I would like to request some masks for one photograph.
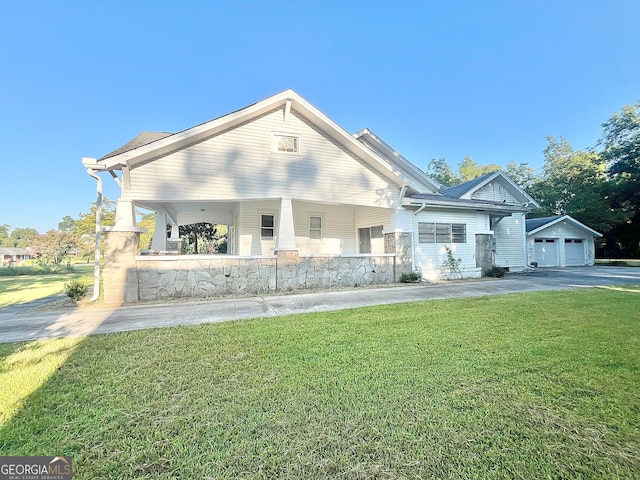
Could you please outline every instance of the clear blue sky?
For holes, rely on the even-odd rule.
[[[454,168],[467,155],[480,164],[526,162],[540,170],[547,135],[564,136],[576,149],[594,146],[601,134],[601,124],[624,105],[640,100],[640,44],[638,38],[639,0],[582,0],[356,1],[130,1],[21,1],[4,2],[0,13],[0,223],[16,228],[33,227],[44,234],[68,214],[75,218],[95,200],[95,183],[81,166],[81,157],[99,157],[122,145],[143,130],[176,132],[248,105],[291,87],[350,133],[368,127],[423,169],[432,158],[445,158]],[[113,199],[119,195],[114,180],[105,175],[106,194]]]

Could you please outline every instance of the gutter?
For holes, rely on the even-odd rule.
[[[97,175],[95,170],[91,168],[87,168],[88,175],[97,180],[96,218],[95,237],[95,243],[96,243],[94,255],[94,279],[93,292],[92,296],[89,300],[90,302],[94,302],[99,298],[100,290],[100,251],[101,229],[101,214],[102,192],[102,179]]]
[[[413,237],[412,256],[411,254],[412,260],[412,272],[416,272],[416,265],[415,261],[418,242],[419,238],[419,234],[417,226],[416,218],[418,213],[427,207],[427,203],[423,203],[417,210],[413,212]],[[422,272],[419,273],[422,275]]]

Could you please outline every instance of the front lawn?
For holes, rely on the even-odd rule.
[[[356,478],[639,478],[640,463],[640,289],[620,289],[591,289],[425,302],[257,320],[91,336],[77,343],[70,339],[0,345],[0,387],[4,425],[0,427],[0,455],[73,455],[74,479],[144,478],[253,479]],[[49,369],[49,378],[24,399],[18,392],[41,363]]]
[[[64,285],[72,280],[80,277],[89,285],[92,280],[92,266],[84,265],[74,266],[72,272],[47,273],[45,274],[7,275],[0,276],[0,307],[41,299],[51,295],[62,293],[64,289]],[[19,266],[13,270],[20,270]]]

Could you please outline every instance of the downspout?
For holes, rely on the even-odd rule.
[[[412,272],[416,272],[416,267],[415,260],[417,248],[419,237],[418,227],[416,219],[417,219],[417,214],[421,211],[426,208],[426,203],[422,203],[419,209],[413,213],[413,242],[414,248],[413,246],[412,263]]]
[[[100,282],[100,251],[101,229],[101,214],[102,192],[102,181],[101,177],[97,175],[93,169],[87,168],[88,175],[97,180],[96,218],[95,237],[94,268],[94,278],[93,293],[89,301],[92,302],[96,301],[99,297],[100,292],[99,288]]]

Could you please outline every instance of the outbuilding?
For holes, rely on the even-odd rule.
[[[557,215],[550,217],[527,219],[526,225],[529,263],[537,267],[574,266],[594,265],[595,261],[595,250],[594,239],[603,235],[568,215]]]

